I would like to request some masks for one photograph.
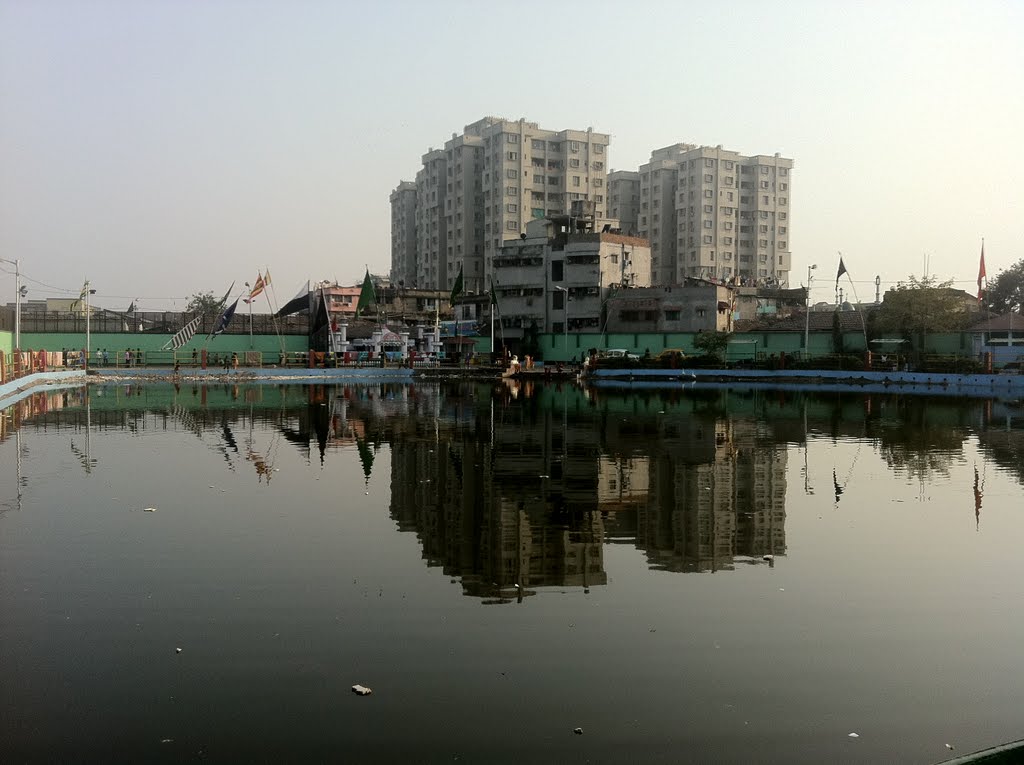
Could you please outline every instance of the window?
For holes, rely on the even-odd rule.
[[[723,206],[720,209],[721,214],[727,216],[733,216],[733,207]]]
[[[703,194],[704,198],[709,199],[713,198],[713,191],[709,189],[706,189]]]
[[[785,197],[779,197],[778,200],[778,204],[781,206],[785,206],[787,203],[787,198]]]
[[[593,169],[596,170],[603,170],[604,164],[603,162],[599,161],[594,161],[592,164]]]
[[[507,143],[519,143],[519,134],[507,134]]]
[[[704,205],[703,207],[703,211],[705,214],[709,214],[713,213],[713,205]]]
[[[618,261],[619,255],[614,253],[610,255],[610,260],[612,264],[618,264],[619,260]]]
[[[714,160],[710,158],[705,158],[704,164],[706,168],[713,168],[714,166]]]
[[[724,185],[729,186],[733,186],[734,184],[734,176],[726,176],[724,179]]]
[[[604,183],[603,179],[597,178],[595,180],[594,178],[592,185],[595,187],[602,187]]]
[[[784,234],[788,231],[786,226],[779,226],[778,229],[778,233],[780,234]]]
[[[580,176],[573,176],[572,183],[573,187],[578,187],[581,185],[581,181]]]
[[[514,196],[512,197],[518,196],[519,192],[519,188],[516,186],[508,186],[506,190],[506,195],[509,196]]]
[[[535,174],[533,176],[533,184],[543,184],[545,181],[545,175]]]
[[[713,221],[709,220],[704,220],[703,225],[704,228],[708,229],[713,228]]]
[[[782,191],[786,191],[788,188],[788,184],[784,182],[779,184],[779,190]]]
[[[768,225],[766,224],[761,224],[763,225],[759,225],[759,233],[763,234],[767,234],[768,232]]]
[[[577,158],[570,158],[569,162],[569,166],[574,168],[578,168],[580,165],[580,160]]]
[[[733,243],[733,239],[734,238],[726,236],[728,237],[723,237],[722,242],[722,243],[726,245],[730,245]]]
[[[598,144],[594,144],[592,148],[595,154],[604,154],[604,145]]]
[[[563,281],[564,277],[564,261],[560,260],[551,261],[552,276],[552,280],[558,282]]]
[[[559,177],[555,176],[548,176],[547,181],[548,185],[558,185],[560,181]]]
[[[779,220],[786,220],[787,218],[787,213],[783,212],[779,212],[781,213],[778,213]]]
[[[733,257],[733,253],[730,251],[725,251],[727,252],[723,252],[723,260],[730,261],[731,261]]]
[[[545,218],[545,211],[543,207],[539,208],[531,208],[531,216],[534,218]]]
[[[549,142],[548,146],[548,150],[550,151],[561,152],[561,144],[558,142]]]
[[[766,166],[762,166],[761,169],[761,174],[764,175],[768,175],[770,169]]]
[[[787,249],[787,241],[785,240],[780,240],[778,243],[779,248],[784,250]]]
[[[545,148],[545,141],[536,139],[531,140],[531,148],[536,151],[543,151]]]
[[[764,248],[768,247],[768,240],[766,239],[760,239],[759,242],[759,247]],[[761,257],[764,258],[763,254]]]
[[[666,321],[679,321],[680,317],[680,310],[676,309],[677,310],[665,310],[664,315]]]
[[[518,213],[518,204],[506,204],[506,212],[511,214]]]
[[[731,192],[727,192],[727,200],[731,202],[732,201],[734,201],[734,192],[729,191]]]
[[[733,170],[734,166],[734,162],[732,161],[725,161],[724,164],[726,170]]]
[[[713,175],[711,174],[704,174],[703,178],[704,182],[709,183],[713,182]]]
[[[725,221],[722,226],[723,230],[725,230],[729,231],[733,230],[734,224],[730,221]]]
[[[760,219],[768,219],[769,215],[767,211],[760,211],[759,214]]]
[[[507,169],[506,172],[506,177],[509,179],[515,179],[518,175],[518,171],[514,169]]]
[[[780,168],[779,171],[779,175],[784,177],[788,175],[788,171],[787,168]]]
[[[760,189],[765,190],[769,188],[769,184],[768,181],[761,181],[759,187],[760,185]]]
[[[516,221],[510,221],[512,220],[506,222],[506,229],[512,231],[519,230],[519,223]]]
[[[702,238],[702,243],[705,245],[709,245],[713,243],[713,237],[709,235],[704,235]]]
[[[603,203],[604,200],[603,195],[595,195],[595,201],[598,205],[599,204]]]
[[[579,141],[569,141],[569,150],[572,152],[578,152],[580,147]]]
[[[510,161],[514,161],[518,160],[518,152],[512,151],[511,151],[507,153],[507,159]]]

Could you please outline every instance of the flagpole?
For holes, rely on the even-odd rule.
[[[89,363],[91,344],[91,331],[90,323],[91,317],[90,296],[94,291],[90,289],[90,285],[87,279],[85,285],[86,325],[85,362],[84,367],[87,371]]]

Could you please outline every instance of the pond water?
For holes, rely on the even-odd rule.
[[[121,385],[39,393],[2,413],[0,426],[0,761],[244,761],[507,762],[926,763],[1021,737],[1024,726],[1024,412],[1018,402],[713,389],[618,393],[559,386],[434,383],[363,386]],[[370,697],[351,692],[356,683],[373,688]]]

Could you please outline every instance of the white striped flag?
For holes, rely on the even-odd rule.
[[[163,346],[163,350],[170,348],[177,350],[189,342],[196,332],[201,323],[203,318],[202,314],[199,314],[191,320]]]

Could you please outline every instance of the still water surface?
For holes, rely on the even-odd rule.
[[[2,414],[0,431],[0,761],[192,760],[233,761],[513,762],[924,763],[1003,742],[1024,736],[1024,412],[1012,402],[717,390],[638,395],[467,384],[361,386],[110,386],[35,395]],[[374,689],[368,698],[350,692],[356,682]]]

